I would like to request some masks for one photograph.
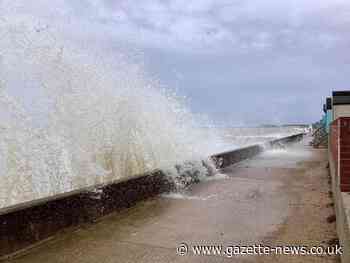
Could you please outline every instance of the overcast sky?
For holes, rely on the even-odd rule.
[[[91,42],[103,39],[117,46],[121,43],[127,43],[142,51],[147,70],[159,78],[164,85],[177,89],[179,93],[188,97],[192,112],[207,114],[213,119],[230,124],[239,125],[247,125],[267,123],[299,123],[316,121],[321,117],[323,100],[333,90],[347,89],[350,75],[350,2],[346,0],[212,0],[192,1],[188,0],[136,1],[111,0],[99,1],[41,1],[34,7],[18,6],[18,12],[34,12],[38,9],[46,8],[43,16],[53,20],[55,16],[58,24],[63,19],[69,19],[72,28],[75,22],[85,26],[82,30],[89,31]]]

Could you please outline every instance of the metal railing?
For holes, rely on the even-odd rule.
[[[324,126],[322,125],[313,132],[312,137],[313,135],[313,141],[312,139],[311,145],[315,147],[316,148],[321,147],[319,146],[327,147],[328,143],[328,134]]]

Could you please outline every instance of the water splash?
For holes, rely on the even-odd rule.
[[[190,160],[201,160],[217,150],[212,147],[217,143],[215,134],[202,131],[198,122],[187,109],[183,100],[167,90],[161,88],[157,80],[148,76],[141,64],[134,63],[123,53],[114,50],[113,53],[90,46],[86,47],[81,44],[66,39],[57,28],[45,26],[38,28],[41,21],[32,16],[20,16],[10,12],[7,16],[3,16],[0,28],[0,68],[0,104],[2,121],[0,131],[0,207],[72,190],[81,187],[102,183],[143,173],[156,168],[164,168],[176,173],[176,169],[171,169],[175,164]]]
[[[0,203],[0,208],[22,202],[72,190],[78,188],[106,182],[143,173],[156,168],[161,168],[173,177],[179,187],[185,186],[192,181],[202,180],[212,169],[209,161],[203,162],[211,154],[232,149],[255,140],[244,138],[237,140],[237,136],[230,131],[225,141],[215,130],[201,127],[211,127],[212,125],[193,116],[186,106],[186,101],[168,89],[164,89],[156,78],[148,74],[137,49],[129,50],[128,43],[116,43],[113,38],[107,39],[104,35],[115,34],[114,30],[107,31],[97,25],[98,18],[90,14],[83,19],[73,14],[85,11],[80,8],[73,10],[70,5],[72,1],[59,0],[55,1],[15,1],[1,0],[0,5]]]

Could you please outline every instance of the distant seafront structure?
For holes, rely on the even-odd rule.
[[[320,121],[314,124],[315,128],[313,135],[314,138],[312,144],[317,147],[320,146],[327,146],[328,144],[329,136],[331,132],[331,127],[338,118],[343,117],[350,117],[350,91],[332,91],[332,97],[327,97],[323,106],[323,115]]]

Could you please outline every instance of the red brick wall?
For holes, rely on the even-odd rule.
[[[350,192],[350,118],[348,117],[343,117],[339,118],[339,128],[340,132],[339,136],[340,156],[340,174],[339,172],[340,178],[340,188],[342,192]]]
[[[343,192],[350,192],[350,117],[340,117],[331,124],[330,144],[330,148],[335,167],[336,180],[339,184],[340,190]]]

